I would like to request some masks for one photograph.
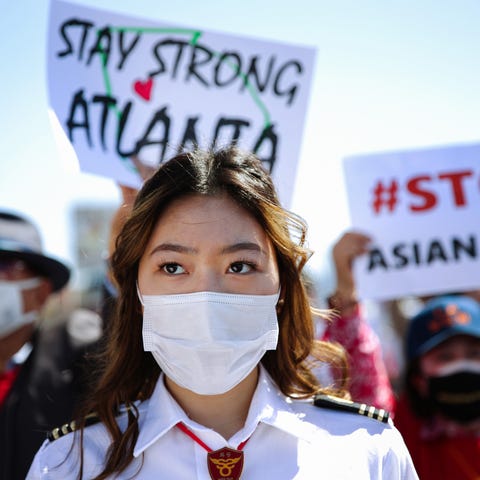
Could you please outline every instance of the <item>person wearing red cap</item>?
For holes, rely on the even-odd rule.
[[[68,320],[55,327],[39,328],[40,319],[44,318],[44,308],[48,300],[67,285],[70,275],[70,269],[60,261],[44,254],[38,230],[32,222],[16,214],[0,211],[0,446],[0,480],[24,480],[35,453],[46,437],[47,432],[60,423],[65,423],[70,419],[83,387],[80,378],[80,368],[88,335],[79,335],[78,330],[92,324],[89,334],[95,330],[93,312],[76,311]],[[91,334],[89,340],[99,337]]]

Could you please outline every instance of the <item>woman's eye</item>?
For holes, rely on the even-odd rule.
[[[248,273],[254,269],[254,265],[250,263],[244,262],[235,262],[230,265],[229,270],[230,272],[235,273],[240,273],[245,274],[243,273]]]
[[[184,273],[185,271],[182,266],[176,263],[167,263],[163,265],[162,264],[161,269],[166,273],[172,275],[178,275]]]

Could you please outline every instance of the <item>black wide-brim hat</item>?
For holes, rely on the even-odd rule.
[[[52,285],[53,292],[61,289],[68,283],[70,276],[70,269],[62,262],[50,256],[45,255],[42,250],[40,235],[36,227],[29,221],[17,215],[0,211],[0,256],[10,256],[24,260],[30,267],[41,275],[49,279]]]

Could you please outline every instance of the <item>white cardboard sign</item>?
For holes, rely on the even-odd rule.
[[[375,239],[370,252],[357,260],[355,264],[355,273],[360,297],[381,300],[411,295],[423,295],[474,289],[480,288],[480,143],[445,147],[354,156],[344,159],[344,170],[352,227],[370,234]]]
[[[156,166],[181,150],[189,150],[196,144],[203,148],[220,147],[236,142],[241,147],[255,152],[272,174],[283,203],[288,205],[291,200],[314,67],[315,49],[236,35],[232,35],[122,15],[62,1],[53,0],[51,4],[48,47],[48,83],[50,103],[75,150],[82,170],[112,178],[123,184],[138,187],[142,182],[131,159],[135,154],[145,163]]]

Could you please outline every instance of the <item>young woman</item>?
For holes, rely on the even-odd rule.
[[[271,179],[254,155],[231,148],[218,151],[181,154],[160,167],[139,192],[132,212],[117,239],[112,265],[119,292],[117,313],[112,322],[107,348],[103,357],[103,376],[84,412],[95,412],[76,425],[67,425],[53,435],[61,438],[46,441],[34,460],[27,479],[103,479],[107,478],[172,479],[291,479],[295,478],[390,479],[417,479],[408,453],[399,433],[392,425],[359,415],[315,407],[311,401],[317,393],[335,393],[340,397],[348,395],[342,386],[334,392],[320,386],[308,366],[312,356],[340,367],[344,361],[334,345],[314,342],[313,321],[300,274],[309,255],[304,246],[306,227],[301,219],[281,208]],[[345,401],[331,403],[342,406]]]

